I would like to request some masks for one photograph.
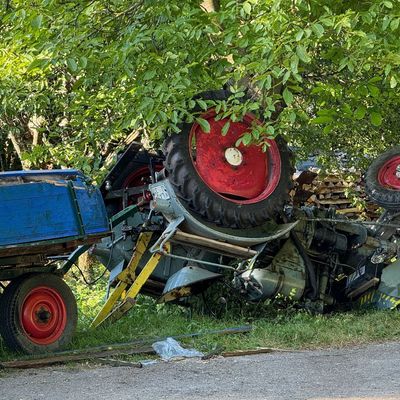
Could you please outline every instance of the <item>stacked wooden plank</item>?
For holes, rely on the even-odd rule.
[[[324,173],[316,170],[312,171],[308,170],[295,174],[295,186],[291,193],[295,207],[296,206],[308,205],[326,209],[332,208],[336,209],[338,213],[343,214],[350,218],[376,219],[379,214],[378,207],[368,201],[365,192],[365,185],[361,174],[355,173],[350,174],[328,173]]]

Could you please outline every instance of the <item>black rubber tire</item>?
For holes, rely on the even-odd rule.
[[[396,146],[376,158],[367,171],[365,176],[366,192],[370,199],[380,206],[387,210],[394,211],[400,211],[400,190],[397,190],[382,186],[378,180],[378,175],[380,170],[387,161],[396,156],[400,156],[400,146]]]
[[[167,176],[180,200],[191,210],[207,221],[212,222],[219,226],[231,228],[246,228],[259,226],[268,221],[277,220],[289,198],[289,192],[293,184],[292,178],[293,174],[292,155],[284,140],[279,136],[275,139],[280,152],[281,162],[281,178],[275,190],[268,198],[256,203],[241,205],[219,195],[210,189],[203,181],[197,172],[193,164],[190,153],[188,140],[192,124],[185,124],[181,126],[182,132],[168,137],[164,143],[163,150],[165,157],[164,164]],[[201,98],[205,100],[223,100],[229,96],[229,92],[221,90],[219,91],[202,93]]]
[[[69,286],[59,277],[53,274],[44,273],[40,274],[34,274],[24,275],[19,278],[14,280],[5,288],[0,304],[0,332],[6,345],[12,350],[19,351],[29,354],[34,354],[48,352],[53,352],[61,349],[70,342],[75,331],[77,323],[77,306],[75,298]],[[32,341],[21,325],[20,318],[23,302],[28,293],[33,289],[40,286],[45,286],[53,289],[60,295],[66,307],[67,318],[66,325],[62,334],[57,340],[50,344],[42,345]]]

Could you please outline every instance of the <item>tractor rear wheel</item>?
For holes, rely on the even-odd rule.
[[[167,177],[181,201],[204,219],[220,226],[232,228],[245,228],[259,226],[270,220],[276,220],[288,199],[288,194],[292,184],[293,169],[291,159],[291,153],[283,139],[279,136],[273,140],[268,140],[268,149],[264,152],[259,145],[236,146],[237,140],[244,134],[250,131],[253,124],[262,124],[251,113],[247,114],[241,122],[230,122],[228,131],[224,136],[221,131],[228,119],[216,120],[216,112],[212,109],[200,116],[210,124],[210,133],[205,133],[198,123],[182,125],[182,133],[168,137],[164,144],[165,168]],[[229,95],[227,91],[208,92],[200,97],[204,99],[226,99]]]
[[[384,208],[391,211],[400,211],[400,146],[397,146],[382,154],[372,163],[367,172],[365,177],[366,187],[366,191],[369,196],[375,203]]]
[[[23,276],[13,281],[5,288],[0,304],[0,314],[2,318],[0,322],[0,332],[7,346],[14,350],[21,351],[30,354],[54,351],[58,350],[69,343],[75,330],[77,322],[77,306],[73,293],[65,282],[59,277],[53,274],[42,273]]]

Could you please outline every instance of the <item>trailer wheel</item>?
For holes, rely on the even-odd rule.
[[[0,332],[7,346],[14,350],[21,351],[30,354],[55,351],[69,343],[75,330],[77,322],[77,305],[72,291],[62,279],[56,275],[44,273],[23,276],[11,282],[4,291],[0,305],[0,314],[2,318],[0,325]]]
[[[400,146],[397,146],[382,154],[372,163],[367,172],[365,177],[366,183],[366,192],[373,201],[380,206],[388,210],[395,211],[400,210]]]
[[[247,228],[261,225],[270,220],[275,220],[288,200],[288,194],[292,184],[293,167],[291,161],[291,153],[282,137],[268,141],[269,147],[264,153],[258,145],[245,146],[241,144],[236,146],[237,140],[255,124],[262,124],[250,112],[239,122],[231,122],[227,133],[223,135],[221,131],[228,119],[216,119],[216,111],[212,109],[200,116],[210,124],[210,133],[205,133],[198,123],[182,125],[182,132],[171,136],[164,142],[165,166],[166,174],[177,195],[189,209],[200,215],[205,220],[230,228]],[[222,90],[201,95],[202,99],[211,99],[222,100],[227,98],[229,93]]]

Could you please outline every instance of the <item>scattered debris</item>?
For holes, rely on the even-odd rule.
[[[15,360],[3,362],[0,363],[0,368],[25,369],[43,367],[58,364],[64,364],[70,362],[78,362],[86,360],[102,360],[104,363],[104,359],[109,357],[123,355],[146,354],[154,354],[154,350],[150,347],[146,347],[130,349],[120,349],[116,350],[111,348],[112,349],[98,352],[94,351],[90,351],[90,349],[86,349],[80,353],[65,355],[58,355],[55,353],[50,356],[41,358],[27,359]]]
[[[103,364],[105,364],[110,365],[114,367],[127,367],[142,368],[143,366],[142,362],[132,362],[120,360],[105,358],[100,358],[97,360]]]
[[[13,368],[18,369],[25,369],[43,367],[58,364],[64,364],[70,362],[77,362],[87,360],[99,360],[104,363],[112,357],[124,355],[151,354],[155,354],[154,350],[149,344],[166,340],[166,337],[161,337],[157,338],[150,338],[122,343],[117,343],[112,345],[98,346],[81,350],[59,352],[50,354],[45,357],[39,357],[1,362],[0,369]],[[170,338],[177,339],[191,338],[208,335],[220,335],[246,333],[250,332],[254,328],[246,324],[245,326],[235,327],[218,330],[213,330],[173,336]],[[140,363],[143,366],[146,362],[144,361]],[[139,365],[133,365],[131,366],[139,367]]]
[[[155,351],[161,358],[162,360],[166,361],[170,361],[177,358],[188,358],[203,357],[204,354],[194,349],[186,349],[181,346],[179,342],[169,336],[166,340],[160,341],[153,343],[152,347]]]
[[[240,350],[222,352],[220,355],[225,358],[230,357],[234,357],[252,355],[269,353],[278,352],[292,352],[292,350],[287,349],[267,348],[258,348],[254,349]]]

